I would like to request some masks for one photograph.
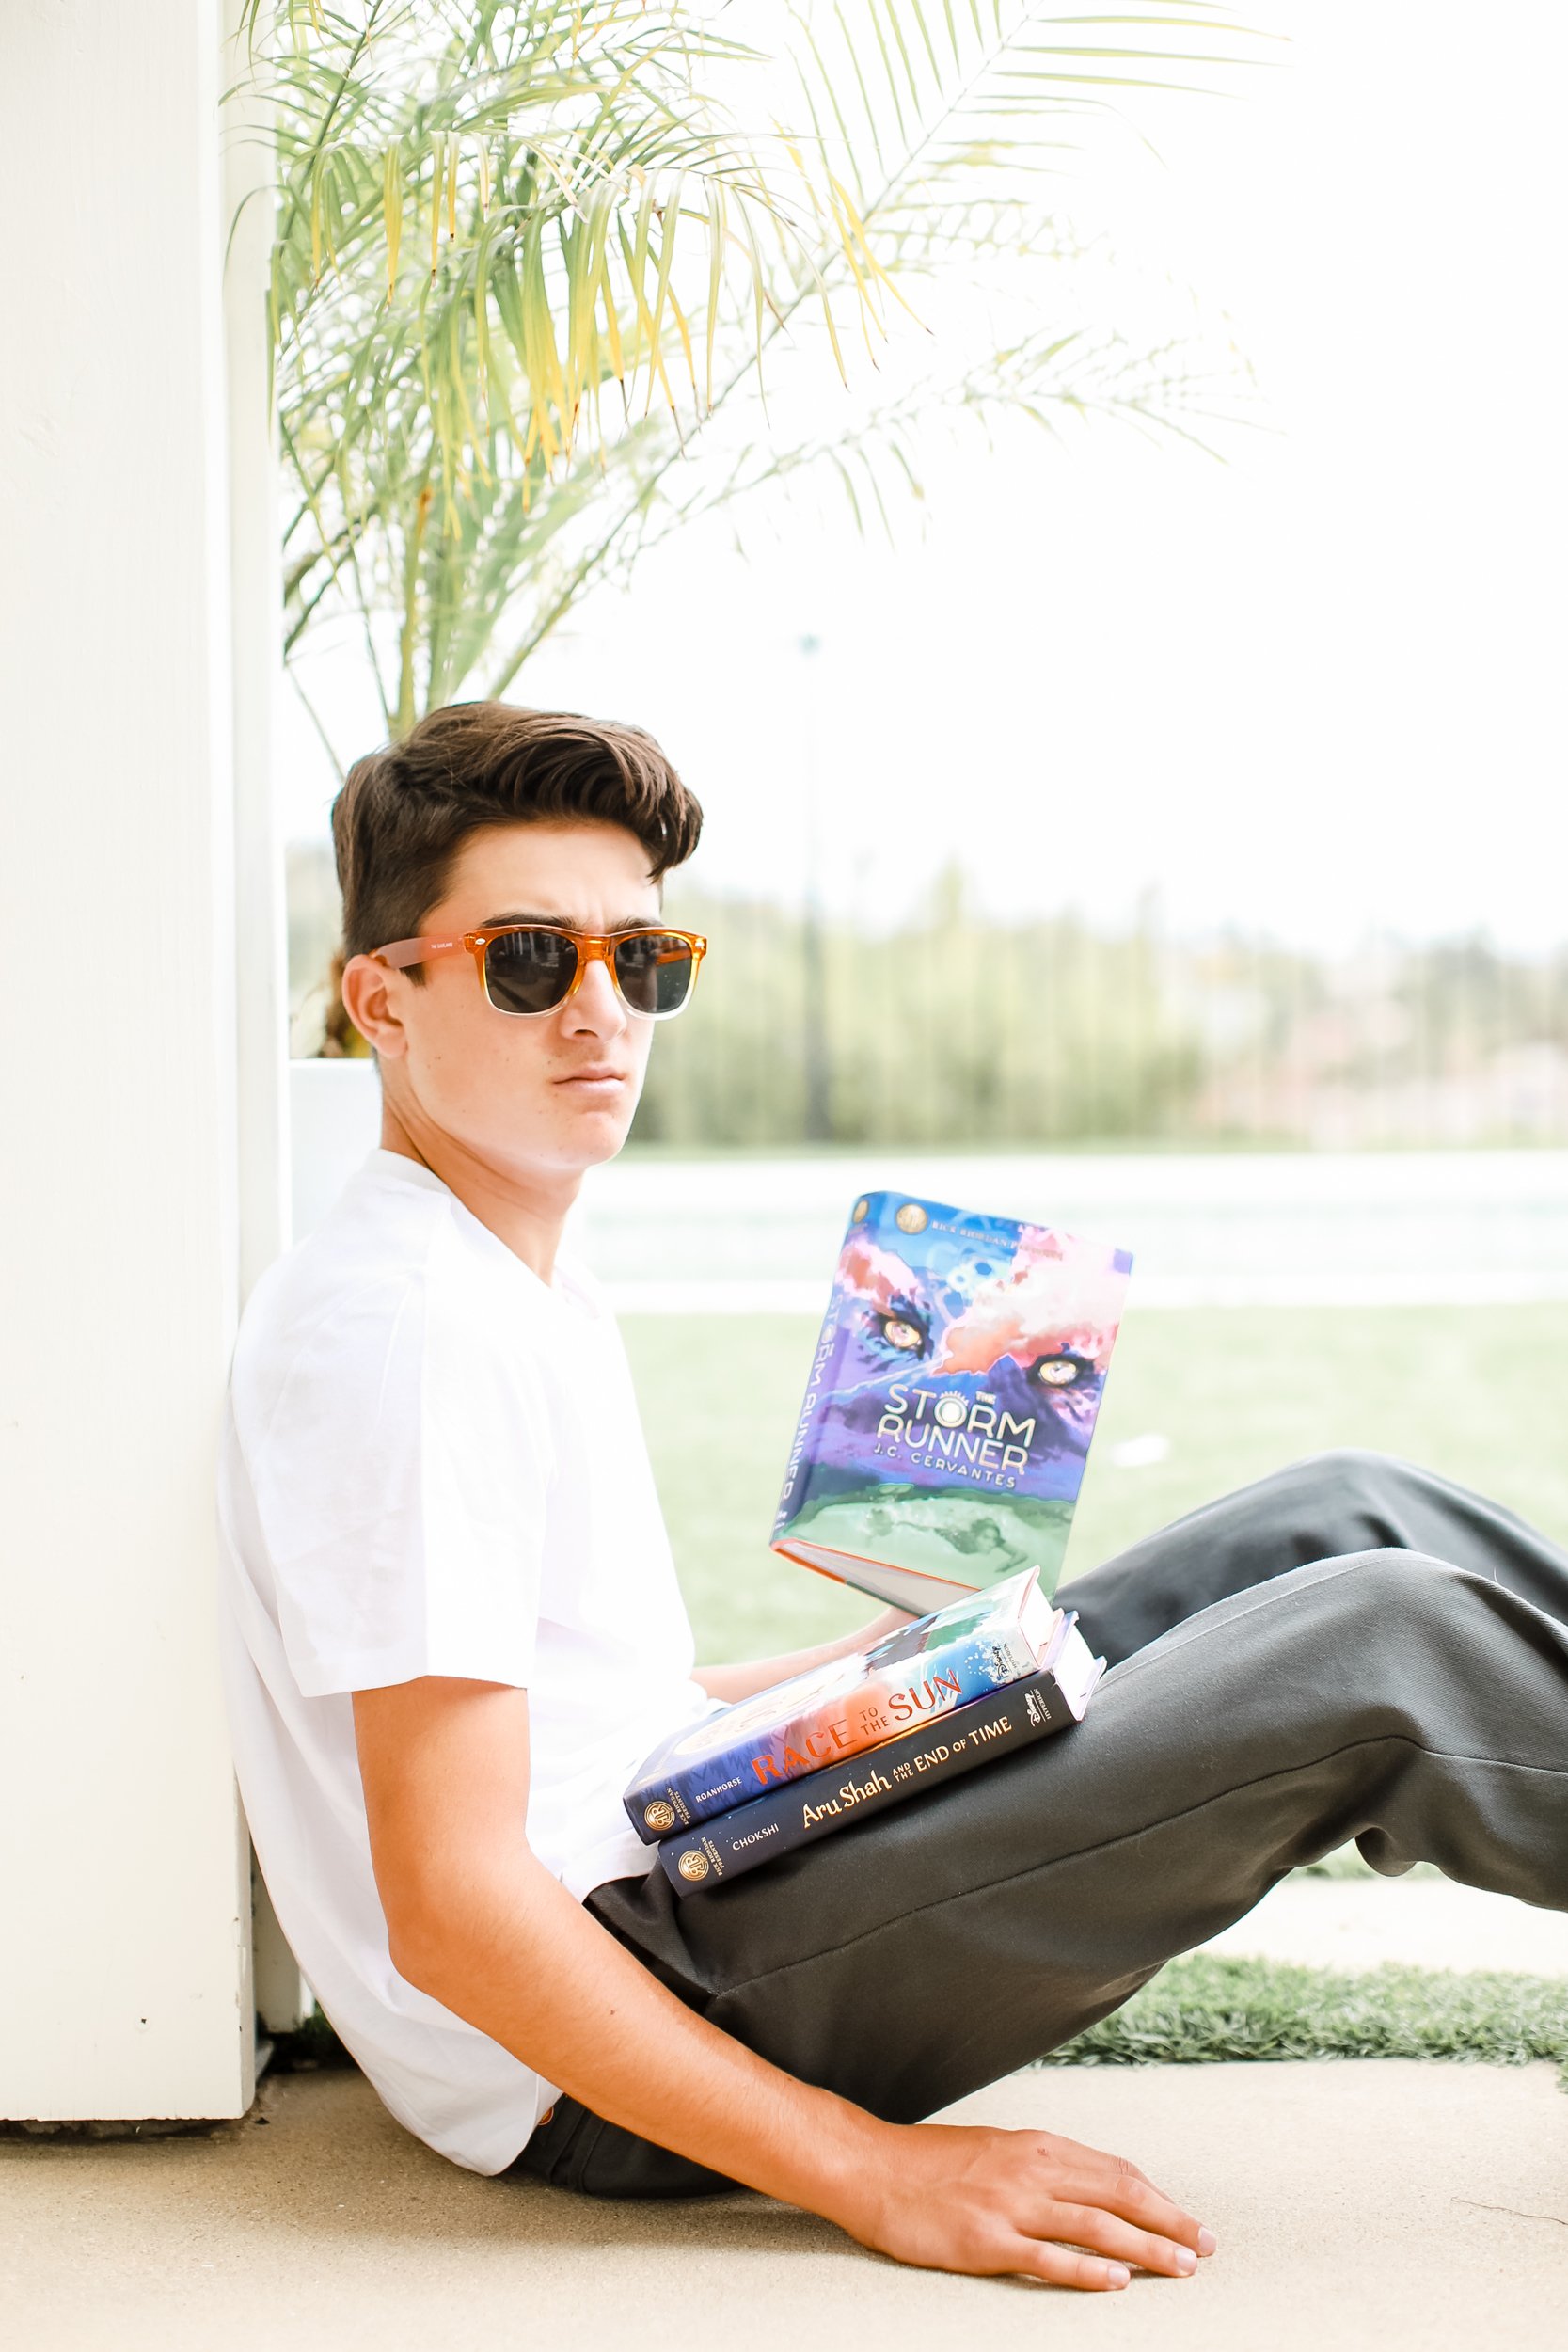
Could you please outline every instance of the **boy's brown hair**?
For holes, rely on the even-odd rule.
[[[444,894],[450,870],[464,841],[474,832],[495,823],[578,818],[622,825],[642,844],[655,880],[689,857],[697,846],[703,818],[700,806],[652,737],[633,726],[481,700],[446,706],[426,715],[401,742],[362,757],[352,766],[332,808],[333,843],[343,904],[343,952],[345,959],[417,934],[424,916]]]

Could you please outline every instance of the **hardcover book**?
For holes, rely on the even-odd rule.
[[[854,1205],[807,1385],[771,1538],[774,1550],[905,1609],[927,1611],[1034,1565],[1048,1593],[1056,1583],[1127,1291],[1132,1255],[1058,1231],[881,1191],[865,1195]]]
[[[1060,1620],[1031,1569],[887,1635],[865,1649],[796,1675],[683,1727],[653,1751],[624,1795],[627,1813],[640,1836],[649,1843],[880,1743],[914,1724],[945,1716],[970,1700],[1036,1674]]]
[[[1028,1743],[1082,1719],[1105,1661],[1091,1655],[1069,1612],[1057,1614],[1055,1634],[1037,1672],[934,1721],[924,1721],[860,1755],[850,1765],[832,1764],[662,1839],[658,1860],[680,1896],[714,1886]]]

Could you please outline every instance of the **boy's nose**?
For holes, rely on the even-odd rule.
[[[626,1012],[608,962],[596,957],[588,962],[578,987],[565,1007],[569,1022],[575,1017],[578,1024],[597,1029],[617,1028],[625,1024]]]

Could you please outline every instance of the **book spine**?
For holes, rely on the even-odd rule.
[[[954,1714],[864,1751],[850,1766],[820,1771],[661,1841],[657,1857],[677,1895],[683,1898],[737,1876],[780,1854],[794,1851],[1076,1721],[1053,1671],[1045,1671],[972,1702]]]
[[[635,1784],[624,1801],[633,1827],[645,1843],[653,1843],[678,1824],[686,1829],[742,1804],[770,1785],[792,1785],[812,1775],[832,1735],[800,1718],[799,1748],[787,1736],[797,1725],[785,1720],[770,1736],[756,1737],[654,1781]],[[903,1663],[899,1671],[909,1683],[893,1694],[883,1727],[843,1742],[837,1763],[869,1751],[905,1724],[915,1731],[921,1720],[942,1720],[983,1695],[1033,1675],[1037,1662],[1018,1625],[1010,1625],[982,1636],[971,1634]],[[842,1715],[853,1708],[857,1693],[850,1692],[823,1715]],[[825,1743],[813,1755],[810,1742],[819,1734]]]
[[[845,1342],[844,1299],[838,1278],[848,1238],[847,1232],[835,1266],[829,1311],[819,1333],[773,1525],[773,1538],[787,1529],[805,1507],[815,1466],[814,1425],[822,1398],[834,1392]]]

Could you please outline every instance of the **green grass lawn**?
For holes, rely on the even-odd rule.
[[[1568,1305],[1492,1308],[1225,1309],[1130,1313],[1120,1340],[1072,1536],[1067,1573],[1080,1573],[1184,1510],[1291,1459],[1337,1444],[1374,1447],[1432,1463],[1449,1475],[1490,1492],[1568,1543],[1568,1449],[1562,1438],[1568,1393]],[[872,1604],[768,1553],[766,1542],[816,1329],[813,1321],[790,1317],[627,1318],[623,1326],[637,1379],[653,1458],[703,1661],[767,1654],[825,1638],[864,1620]],[[1151,1468],[1117,1468],[1108,1457],[1117,1441],[1154,1433],[1169,1439],[1169,1455]]]
[[[1568,1992],[1560,1981],[1512,1975],[1465,1974],[1391,1965],[1357,1975],[1259,1960],[1223,1959],[1199,1953],[1172,1962],[1125,2006],[1040,2061],[1046,2064],[1183,2064],[1267,2059],[1402,2058],[1515,2064],[1544,2059],[1558,2063],[1561,2084],[1568,2089]]]

